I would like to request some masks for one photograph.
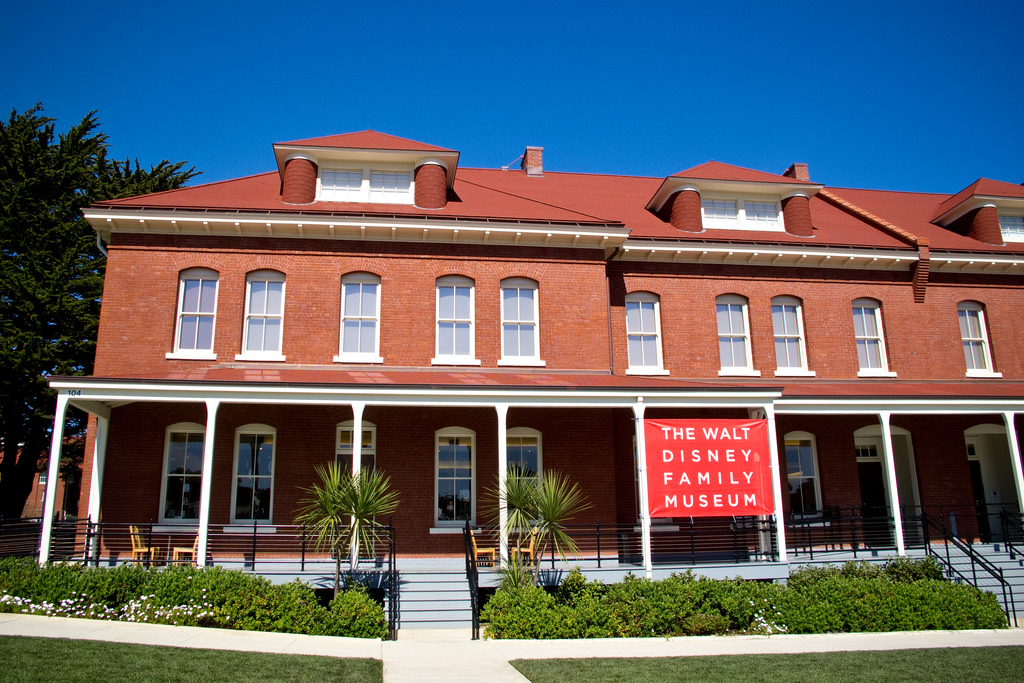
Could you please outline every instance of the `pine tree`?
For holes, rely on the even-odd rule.
[[[105,262],[92,229],[82,217],[81,209],[97,201],[178,188],[197,174],[197,170],[164,160],[149,169],[107,158],[107,136],[100,131],[95,111],[64,133],[57,135],[53,119],[43,115],[39,104],[20,114],[13,110],[7,123],[0,122],[0,436],[4,450],[0,462],[0,518],[19,517],[39,468],[46,463],[56,395],[48,386],[48,375],[89,375],[92,370]],[[65,435],[83,432],[85,416],[70,409]]]

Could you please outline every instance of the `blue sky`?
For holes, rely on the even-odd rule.
[[[812,180],[829,185],[954,193],[981,176],[1017,183],[1024,181],[1024,59],[1021,48],[1024,2],[949,2],[672,2],[332,2],[101,2],[90,5],[62,1],[14,4],[5,9],[0,34],[0,102],[3,117],[41,101],[62,130],[95,108],[116,157],[135,157],[147,166],[164,158],[197,166],[206,182],[273,170],[272,143],[370,128],[462,151],[460,166],[496,168],[513,162],[528,144],[545,147],[545,170],[665,176],[711,159],[780,174],[792,161],[808,162]]]

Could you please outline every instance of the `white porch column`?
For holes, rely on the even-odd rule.
[[[101,500],[107,442],[109,430],[109,416],[103,416],[97,415],[96,428],[94,443],[93,468],[90,484],[88,515],[90,522],[95,523],[99,522],[101,511]],[[98,539],[94,538],[94,547],[89,548],[90,555],[97,558],[99,548],[95,545]]]
[[[508,534],[507,523],[508,517],[506,484],[508,467],[507,458],[507,418],[508,404],[495,404],[497,416],[498,463],[499,525],[499,550],[502,562],[508,562]]]
[[[897,554],[903,557],[906,553],[901,510],[897,483],[890,422],[891,413],[881,411],[878,415],[882,431],[886,479],[889,496],[889,503],[893,513]]]
[[[213,459],[214,445],[216,429],[216,417],[220,401],[215,399],[208,399],[206,403],[207,411],[207,419],[204,436],[204,448],[201,484],[201,495],[198,534],[199,541],[195,561],[200,566],[206,566],[208,543],[209,512],[211,503]]]
[[[1024,511],[1024,473],[1022,473],[1022,466],[1020,449],[1015,428],[1015,414],[1012,412],[1004,412],[1003,417],[1006,429],[1017,496],[1019,512]]]
[[[353,477],[357,477],[361,470],[362,419],[365,404],[361,402],[355,402],[351,404],[353,415],[352,442],[352,473]]]
[[[58,393],[51,442],[48,465],[48,474],[42,518],[42,525],[38,560],[40,564],[46,563],[49,558],[57,484],[59,473],[59,464],[62,448],[65,417],[69,399],[67,395]]]
[[[756,413],[762,412],[767,422],[770,464],[773,498],[773,505],[776,528],[777,555],[780,562],[788,562],[785,527],[785,519],[783,503],[782,482],[775,418],[773,405],[767,403],[763,408],[751,410],[750,414],[752,418],[756,418]]]
[[[641,521],[642,545],[642,556],[647,579],[653,578],[653,562],[651,546],[651,521],[648,496],[645,436],[644,422],[645,406],[643,402],[643,397],[638,397],[637,402],[633,407],[636,440],[639,498]]]

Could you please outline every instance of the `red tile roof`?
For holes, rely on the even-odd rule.
[[[374,149],[389,150],[453,152],[448,149],[382,133],[368,129],[364,131],[285,142],[276,144],[295,146],[324,147],[350,149]]]
[[[715,161],[710,161],[672,175],[672,177],[699,179],[739,181],[744,182],[792,183],[813,185],[814,183],[786,176],[772,174],[727,164]]]
[[[984,178],[980,178],[960,192],[940,203],[932,220],[936,219],[959,205],[966,200],[975,195],[1016,198],[1024,198],[1024,186]]]

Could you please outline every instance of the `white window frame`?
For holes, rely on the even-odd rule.
[[[967,377],[1001,378],[1003,373],[995,372],[992,358],[987,326],[985,308],[981,303],[974,301],[963,301],[958,304],[958,323],[965,360]],[[974,331],[965,328],[965,320],[972,320],[978,330]],[[975,357],[976,361],[980,361],[981,367],[970,368],[970,357]],[[976,349],[977,353],[972,353],[970,349]]]
[[[338,424],[336,428],[336,439],[335,462],[351,472],[353,446],[351,440],[354,421],[349,420]],[[377,426],[371,423],[362,420],[362,440],[360,452],[361,458],[361,468],[366,469],[376,469],[376,452]],[[344,432],[348,432],[348,442],[343,441]]]
[[[857,353],[859,371],[857,377],[895,377],[897,373],[889,371],[881,303],[874,299],[866,298],[857,298],[852,303],[852,311],[854,330],[855,349]],[[877,348],[880,367],[864,367],[861,358],[860,348],[862,344],[868,349],[873,345]],[[870,316],[874,322],[875,334],[871,334],[865,327],[862,334],[857,333],[857,315]],[[865,354],[865,359],[870,357]]]
[[[815,372],[808,369],[807,352],[803,319],[803,304],[799,298],[791,296],[778,296],[771,299],[771,311],[775,349],[776,367],[775,376],[815,376]],[[787,344],[787,349],[791,343],[795,342],[800,356],[800,363],[796,365],[780,366],[778,345],[780,340]],[[793,309],[793,316],[795,320],[795,329],[785,328],[786,308]],[[780,330],[779,320],[776,316],[776,308],[781,309],[783,326]]]
[[[173,475],[168,471],[171,453],[171,439],[173,434],[186,434],[186,450],[188,437],[198,435],[202,445],[205,439],[205,427],[199,423],[184,422],[171,425],[165,430],[163,463],[161,479],[159,522],[164,523],[197,525],[199,520],[199,509],[195,518],[169,517],[165,514],[167,510],[166,501],[169,478],[174,477],[184,479],[194,477],[197,481],[187,483],[199,486],[201,491],[202,470],[207,464],[203,462],[204,450],[200,451],[200,460],[201,468],[198,475],[192,474]],[[200,506],[202,501],[200,496]]]
[[[358,167],[341,165],[318,168],[316,193],[317,201],[328,202],[379,203],[396,204],[415,204],[415,175],[412,168],[404,166],[375,165]],[[352,179],[358,174],[359,183],[357,188],[350,185],[346,189],[338,190],[333,188],[330,178],[341,173]],[[385,186],[392,185],[395,180],[401,187],[393,189]]]
[[[252,525],[253,523],[267,525],[272,524],[273,516],[274,484],[278,446],[277,429],[264,424],[248,424],[240,427],[235,430],[233,446],[234,453],[233,458],[231,486],[231,523]],[[270,500],[268,504],[268,515],[266,519],[242,518],[237,518],[237,498],[238,480],[246,476],[253,476],[253,478],[268,478],[270,483]],[[238,473],[240,450],[240,439],[244,436],[272,437],[271,467],[269,475],[244,475]]]
[[[259,270],[248,273],[246,279],[246,293],[243,326],[243,341],[242,352],[236,356],[235,360],[246,361],[285,361],[286,357],[283,353],[284,323],[286,296],[286,277],[283,273],[273,270]],[[277,350],[249,350],[250,321],[254,319],[271,320],[278,320],[280,324]],[[255,313],[250,310],[253,286],[257,283],[270,284],[268,283],[281,283],[281,304],[279,313]]]
[[[465,276],[451,275],[438,278],[435,283],[435,356],[430,363],[434,365],[481,365],[481,361],[476,358],[475,339],[475,281]],[[442,289],[453,289],[453,296],[458,289],[469,289],[469,306],[468,317],[458,317],[453,305],[453,317],[442,317]],[[468,325],[469,351],[465,354],[459,354],[455,352],[458,346],[458,325]],[[441,349],[442,326],[452,325],[452,354],[442,354]]]
[[[442,439],[463,438],[468,438],[470,442],[470,516],[469,523],[474,525],[477,515],[477,506],[476,483],[477,477],[476,454],[476,432],[467,428],[459,427],[448,427],[436,431],[434,437],[435,464],[434,473],[434,494],[433,498],[434,516],[434,529],[441,533],[448,531],[454,532],[462,528],[467,521],[463,519],[441,520],[438,506],[440,487],[440,443]],[[452,478],[458,480],[457,476]]]
[[[1001,234],[1004,241],[1017,243],[1024,242],[1024,215],[1014,214],[998,214]]]
[[[789,456],[788,449],[791,441],[801,443],[796,447],[801,448],[803,442],[808,442],[814,473],[810,476],[806,476],[801,470],[799,479],[809,479],[813,482],[816,508],[815,512],[798,512],[792,508],[792,503],[790,498],[790,513],[795,519],[819,517],[822,513],[822,502],[819,464],[817,454],[816,439],[814,435],[803,431],[794,431],[783,435],[783,452],[786,460],[787,490],[787,495],[792,495],[789,491],[789,481],[794,478],[792,474],[792,463]]]
[[[715,298],[716,326],[716,332],[721,368],[718,376],[748,376],[759,377],[761,372],[754,369],[751,339],[749,313],[749,301],[743,296],[732,294],[723,294]],[[722,352],[722,338],[732,341],[741,338],[746,361],[744,365],[726,365]],[[741,315],[743,329],[738,331],[732,328],[733,314],[734,308],[738,308]],[[729,325],[727,333],[723,335],[722,326],[722,307],[726,307],[727,315],[726,321]]]
[[[660,321],[660,296],[651,292],[642,291],[627,294],[625,298],[626,331],[627,347],[627,375],[668,375],[669,371],[664,368],[664,362],[662,346],[662,333]],[[643,358],[636,358],[630,353],[631,341],[640,341],[639,349],[644,350],[643,341],[653,338],[656,358],[647,358],[645,353]],[[643,322],[643,313],[645,309],[651,310],[653,315],[653,330],[645,328]],[[640,329],[631,328],[631,309],[640,310],[640,315],[636,319],[640,324]],[[635,363],[639,360],[640,364]]]
[[[506,430],[506,460],[510,468],[512,463],[509,453],[509,448],[523,448],[522,439],[536,439],[537,463],[536,479],[539,480],[543,475],[543,458],[542,435],[540,431],[526,427],[517,427]],[[511,443],[514,439],[521,441],[515,444]]]
[[[773,197],[758,197],[702,195],[701,204],[702,227],[706,230],[739,230],[773,232],[784,232],[783,214],[780,199]],[[769,206],[774,210],[774,218],[761,217]]]
[[[380,351],[381,278],[371,273],[360,272],[345,275],[341,281],[340,321],[339,330],[339,351],[333,360],[337,363],[363,363],[378,364],[383,363]],[[371,321],[374,325],[374,334],[373,349],[369,351],[345,352],[346,322],[353,322],[360,326]],[[360,311],[346,313],[346,287],[358,286],[360,290]],[[375,288],[373,311],[362,310],[363,295],[361,290],[371,286]],[[361,334],[361,330],[356,330],[357,336]]]
[[[191,268],[183,271],[179,274],[174,341],[174,350],[166,354],[166,359],[211,360],[216,360],[217,356],[214,351],[216,340],[216,316],[219,291],[219,273],[211,269],[203,268]],[[186,318],[196,318],[198,331],[198,319],[207,318],[210,322],[210,347],[206,349],[183,349],[181,344],[182,326]],[[213,282],[213,306],[210,312],[199,310],[191,311],[185,311],[186,299],[185,293],[189,283],[198,281],[200,290],[197,308],[201,309],[202,291],[206,283]]]
[[[543,367],[547,364],[540,358],[539,309],[538,283],[532,279],[520,277],[503,279],[500,286],[501,332],[501,356],[497,365]],[[532,339],[533,353],[528,355],[511,353],[506,342],[507,328],[514,328],[520,350],[523,333]],[[508,316],[506,305],[506,293],[512,293],[518,315]],[[531,292],[531,301],[524,307],[529,309],[527,317],[523,317],[523,292]]]

